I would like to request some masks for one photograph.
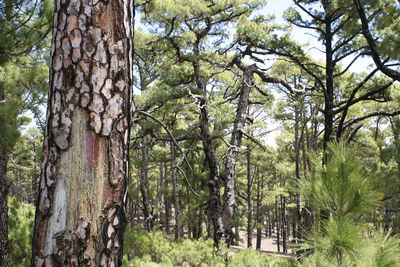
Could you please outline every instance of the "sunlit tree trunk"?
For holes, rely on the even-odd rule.
[[[56,0],[55,5],[53,37],[51,54],[50,87],[39,196],[36,212],[34,232],[32,266],[121,266],[123,237],[126,221],[124,207],[128,169],[128,147],[130,116],[134,13],[132,0],[93,1],[89,0]]]

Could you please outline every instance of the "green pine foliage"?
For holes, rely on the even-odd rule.
[[[315,155],[310,157],[314,167],[314,174],[308,180],[304,180],[302,188],[306,196],[309,196],[315,207],[329,212],[336,218],[340,218],[349,215],[362,215],[373,211],[380,203],[380,201],[383,197],[381,193],[376,191],[365,173],[363,164],[359,156],[357,148],[347,145],[344,142],[338,143],[333,142],[328,145],[327,157],[324,164],[321,164],[321,158]]]
[[[383,195],[374,188],[370,180],[373,176],[367,176],[365,170],[366,166],[362,164],[356,147],[348,145],[344,142],[338,143],[333,142],[328,145],[327,153],[323,166],[320,158],[315,154],[311,156],[314,168],[313,176],[303,181],[301,185],[302,191],[322,214],[328,213],[329,218],[325,219],[321,217],[320,225],[316,225],[312,231],[305,233],[305,241],[299,246],[299,250],[304,250],[311,256],[305,259],[305,264],[312,266],[355,266],[390,266],[384,264],[397,261],[395,254],[399,249],[397,237],[390,237],[390,233],[384,234],[380,231],[370,230],[373,234],[368,234],[368,225],[363,217],[373,212],[381,203]]]
[[[33,234],[34,218],[35,207],[31,204],[26,204],[21,202],[15,197],[11,197],[8,201],[9,207],[8,214],[9,218],[8,231],[9,242],[10,260],[11,266],[20,267],[30,266],[31,257],[32,243]]]

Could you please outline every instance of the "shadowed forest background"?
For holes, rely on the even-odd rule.
[[[400,4],[394,0],[287,0],[291,7],[275,19],[273,6],[261,0],[135,0],[135,11],[133,67],[131,114],[127,149],[130,165],[127,175],[124,208],[126,216],[116,217],[110,225],[126,225],[123,244],[111,243],[114,248],[123,247],[122,266],[400,266],[400,70]],[[39,186],[42,169],[50,173],[42,162],[44,133],[55,124],[46,121],[49,85],[54,79],[49,77],[53,25],[62,20],[53,16],[55,7],[52,0],[1,0],[0,5],[0,266],[27,266],[31,264],[36,207],[40,209]],[[84,107],[103,111],[105,104],[94,97]],[[117,74],[114,87],[128,89]],[[64,72],[75,86],[80,77]],[[94,59],[105,42],[95,43]],[[107,137],[104,126],[94,132],[99,136]],[[83,262],[84,254],[80,252],[76,262]],[[74,0],[60,4],[70,8]],[[113,56],[109,52],[104,58],[105,62]]]

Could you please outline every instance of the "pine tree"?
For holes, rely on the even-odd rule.
[[[55,4],[53,37],[51,54],[52,60],[50,70],[50,88],[46,130],[44,134],[44,145],[39,197],[36,209],[34,233],[32,265],[37,266],[89,265],[94,266],[121,266],[123,237],[126,223],[124,201],[128,171],[129,136],[131,109],[131,93],[133,66],[133,32],[134,18],[133,1],[103,1],[73,0],[67,1],[57,0]]]

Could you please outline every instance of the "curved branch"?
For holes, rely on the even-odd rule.
[[[368,21],[363,7],[360,0],[353,0],[354,3],[358,12],[362,25],[362,31],[363,35],[367,42],[372,55],[373,61],[374,59],[375,64],[380,71],[391,78],[395,80],[400,81],[400,72],[389,68],[383,63],[380,57],[379,53],[377,49],[376,43],[370,31]]]

